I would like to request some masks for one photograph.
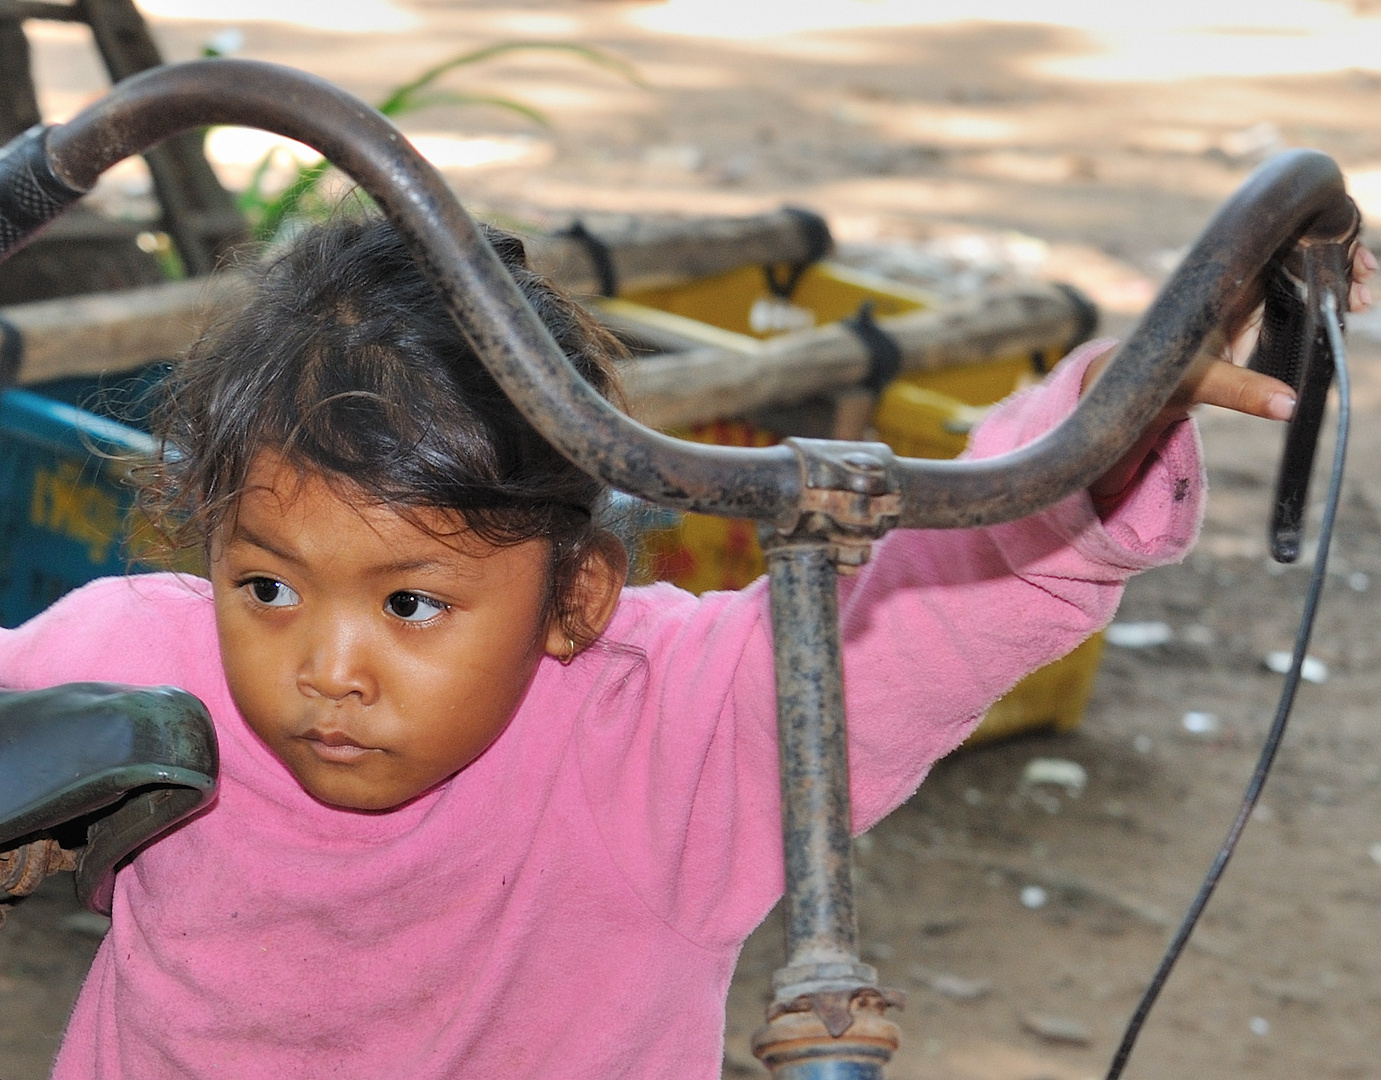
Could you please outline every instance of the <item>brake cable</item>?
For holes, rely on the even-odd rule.
[[[1325,289],[1322,298],[1323,320],[1333,357],[1339,400],[1333,461],[1314,562],[1294,646],[1290,668],[1285,677],[1272,724],[1231,827],[1130,1020],[1106,1074],[1106,1080],[1119,1080],[1147,1017],[1150,1012],[1216,888],[1259,799],[1281,743],[1296,696],[1327,570],[1327,560],[1341,491],[1350,421],[1350,384],[1340,324],[1337,297],[1332,289]]]

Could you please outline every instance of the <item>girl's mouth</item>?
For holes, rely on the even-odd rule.
[[[323,761],[337,763],[352,763],[373,752],[379,752],[374,748],[366,747],[339,731],[320,731],[316,729],[311,729],[298,737],[305,741],[317,757]]]

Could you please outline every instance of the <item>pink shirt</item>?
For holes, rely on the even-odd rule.
[[[117,877],[112,923],[78,1001],[54,1074],[59,1078],[362,1078],[718,1078],[726,996],[740,944],[782,892],[772,660],[764,585],[697,598],[665,585],[627,590],[605,638],[566,667],[544,660],[509,727],[481,757],[451,780],[396,811],[366,815],[317,804],[245,726],[224,685],[207,582],[165,574],[94,582],[0,639],[0,674],[7,686],[31,688],[80,679],[181,686],[206,701],[216,724],[223,763],[219,799],[210,810],[148,847]],[[892,533],[864,573],[840,586],[855,828],[864,830],[906,798],[936,759],[957,746],[988,706],[1026,672],[1061,655],[1111,618],[1128,575],[1184,554],[1198,525],[1202,485],[1196,434],[1188,423],[1168,431],[1140,485],[1105,524],[1082,492],[1037,518],[979,531]],[[1011,400],[976,435],[974,454],[990,456],[1030,440],[1072,409],[1087,350],[1046,383]]]

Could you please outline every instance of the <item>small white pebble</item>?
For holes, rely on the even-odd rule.
[[[1306,656],[1301,667],[1301,677],[1306,681],[1318,684],[1324,683],[1328,676],[1328,669],[1324,662],[1312,656]],[[1286,674],[1292,666],[1293,654],[1285,650],[1271,651],[1265,658],[1266,667],[1273,672],[1279,674]]]
[[[1370,857],[1376,864],[1381,865],[1381,843],[1376,843],[1370,846],[1369,853]]]
[[[1144,734],[1139,734],[1133,738],[1133,747],[1136,752],[1140,754],[1149,754],[1153,747],[1153,742],[1151,738]]]
[[[1172,638],[1172,631],[1166,623],[1157,621],[1114,623],[1106,628],[1105,635],[1106,641],[1112,645],[1127,648],[1146,648],[1168,643]]]
[[[1217,715],[1211,712],[1199,711],[1188,711],[1182,718],[1182,725],[1185,731],[1197,735],[1215,735],[1221,731],[1221,722]]]
[[[1088,779],[1087,771],[1077,762],[1064,759],[1048,758],[1036,758],[1027,763],[1023,771],[1022,786],[1054,785],[1063,788],[1070,797],[1077,797],[1087,785]]]
[[[1030,885],[1021,889],[1020,900],[1024,907],[1033,910],[1043,907],[1048,902],[1048,894],[1044,888],[1036,885]]]
[[[963,793],[963,801],[970,806],[976,807],[982,804],[983,800],[983,793],[978,789],[974,787],[967,787]]]
[[[1368,591],[1370,582],[1369,575],[1364,572],[1359,571],[1355,571],[1348,575],[1348,584],[1351,589],[1356,592],[1361,593]]]
[[[1253,1034],[1260,1036],[1265,1036],[1269,1034],[1270,1028],[1270,1023],[1265,1017],[1252,1017],[1249,1023],[1249,1027]]]
[[[1263,803],[1259,803],[1253,810],[1251,814],[1251,819],[1263,823],[1269,823],[1275,820],[1275,814],[1271,807]]]

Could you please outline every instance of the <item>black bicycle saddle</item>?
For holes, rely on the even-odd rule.
[[[35,691],[0,691],[0,897],[24,895],[46,872],[75,867],[78,899],[90,910],[109,915],[115,869],[132,852],[211,802],[217,788],[218,750],[207,708],[195,696],[171,687],[140,688],[88,681]],[[58,859],[59,846],[72,856]]]

